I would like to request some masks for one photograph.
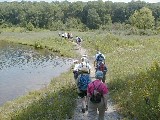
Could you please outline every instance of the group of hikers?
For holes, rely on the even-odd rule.
[[[89,60],[86,54],[83,55],[80,61],[79,60],[75,60],[74,62],[74,66],[73,70],[74,78],[76,82],[78,92],[78,96],[81,98],[82,108],[82,113],[85,113],[88,109],[88,116],[87,114],[88,120],[95,120],[96,118],[97,112],[97,108],[99,112],[98,120],[104,120],[105,111],[108,109],[107,106],[107,98],[108,88],[105,82],[107,70],[107,67],[105,63],[105,56],[98,50],[95,56],[94,64],[95,70],[95,80],[92,80],[90,75],[91,71],[91,67],[89,61]]]
[[[68,32],[69,33],[65,32],[61,32],[63,33],[59,32],[58,35],[63,38],[66,39],[67,39],[73,40],[73,34]],[[80,46],[82,41],[82,38],[78,36],[76,36],[75,38],[75,42],[78,43],[76,44]]]

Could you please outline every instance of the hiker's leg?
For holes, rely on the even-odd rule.
[[[87,114],[88,120],[96,120],[97,116],[97,105],[92,103],[89,101],[88,104],[88,116]]]
[[[82,99],[81,97],[82,103],[82,109],[85,109],[86,107],[86,101],[84,96]]]
[[[98,120],[104,120],[105,111],[105,107],[103,99],[100,104],[99,102],[98,109],[99,113]]]
[[[103,75],[104,73],[102,81],[104,84],[106,79],[106,74],[104,72]]]
[[[83,91],[83,93],[82,104],[82,108],[85,108],[86,109],[87,102],[86,98],[87,94],[87,90]]]

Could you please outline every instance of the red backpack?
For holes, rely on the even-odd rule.
[[[104,63],[99,63],[97,66],[97,70],[104,72],[105,68],[105,67]]]

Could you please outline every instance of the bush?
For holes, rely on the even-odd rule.
[[[147,119],[152,120],[158,120],[160,111],[160,109],[158,105],[158,102],[160,90],[159,85],[160,87],[160,78],[159,73],[160,75],[160,68],[156,61],[147,72],[142,72],[140,73],[136,76],[129,76],[129,78],[126,78],[125,81],[121,80],[117,80],[117,82],[114,82],[110,84],[112,86],[109,88],[114,89],[116,86],[116,90],[119,91],[116,97],[116,100],[119,101],[119,105],[122,110],[123,108],[123,112],[122,113],[130,119],[147,120]],[[121,81],[121,84],[119,84],[120,82],[118,81]]]
[[[26,27],[27,27],[27,30],[32,31],[34,30],[34,27],[32,23],[30,22],[29,22]]]

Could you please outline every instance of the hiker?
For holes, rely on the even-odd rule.
[[[81,45],[82,39],[80,37],[76,36],[76,43],[79,45]]]
[[[99,62],[104,62],[105,65],[105,56],[99,51],[97,51],[95,58],[94,64],[94,68]]]
[[[73,35],[74,34],[70,33],[70,39],[73,39]]]
[[[78,71],[79,73],[84,72],[88,72],[86,73],[90,74],[91,68],[91,67],[88,62],[85,61],[85,58],[82,57],[81,60],[82,61],[79,65],[78,67]]]
[[[64,36],[64,38],[67,39],[68,37],[67,33],[65,31]]]
[[[95,70],[96,68],[96,73],[98,71],[102,71],[103,73],[103,77],[102,82],[105,83],[106,75],[106,74],[108,70],[106,64],[103,63],[105,62],[100,61],[96,66]]]
[[[70,39],[70,33],[67,33],[67,38]]]
[[[64,33],[63,34],[62,32],[61,37],[64,38]]]
[[[87,54],[86,54],[82,55],[81,61],[83,58],[85,62],[89,63],[89,61],[87,57]]]
[[[58,34],[61,38],[61,32],[60,32]]]
[[[88,68],[84,69],[82,69],[84,67],[81,66],[81,69],[78,69],[80,70],[77,80],[78,95],[81,99],[82,107],[82,111],[84,114],[87,109],[88,109],[87,100],[86,95],[87,97],[87,89],[88,85],[91,81],[90,74],[88,72]],[[82,65],[87,66],[87,63],[86,65],[84,61],[83,63],[80,64],[84,64]]]
[[[104,120],[105,111],[108,109],[107,104],[107,98],[108,88],[105,83],[102,82],[103,76],[103,72],[101,71],[97,71],[95,75],[96,80],[92,81],[93,82],[89,83],[87,90],[88,106],[88,120],[95,120],[95,119],[97,115],[97,108],[99,112],[98,120]]]
[[[74,61],[74,65],[73,72],[75,81],[77,79],[79,74],[78,73],[78,67],[79,65],[78,60],[74,60],[73,63]]]

